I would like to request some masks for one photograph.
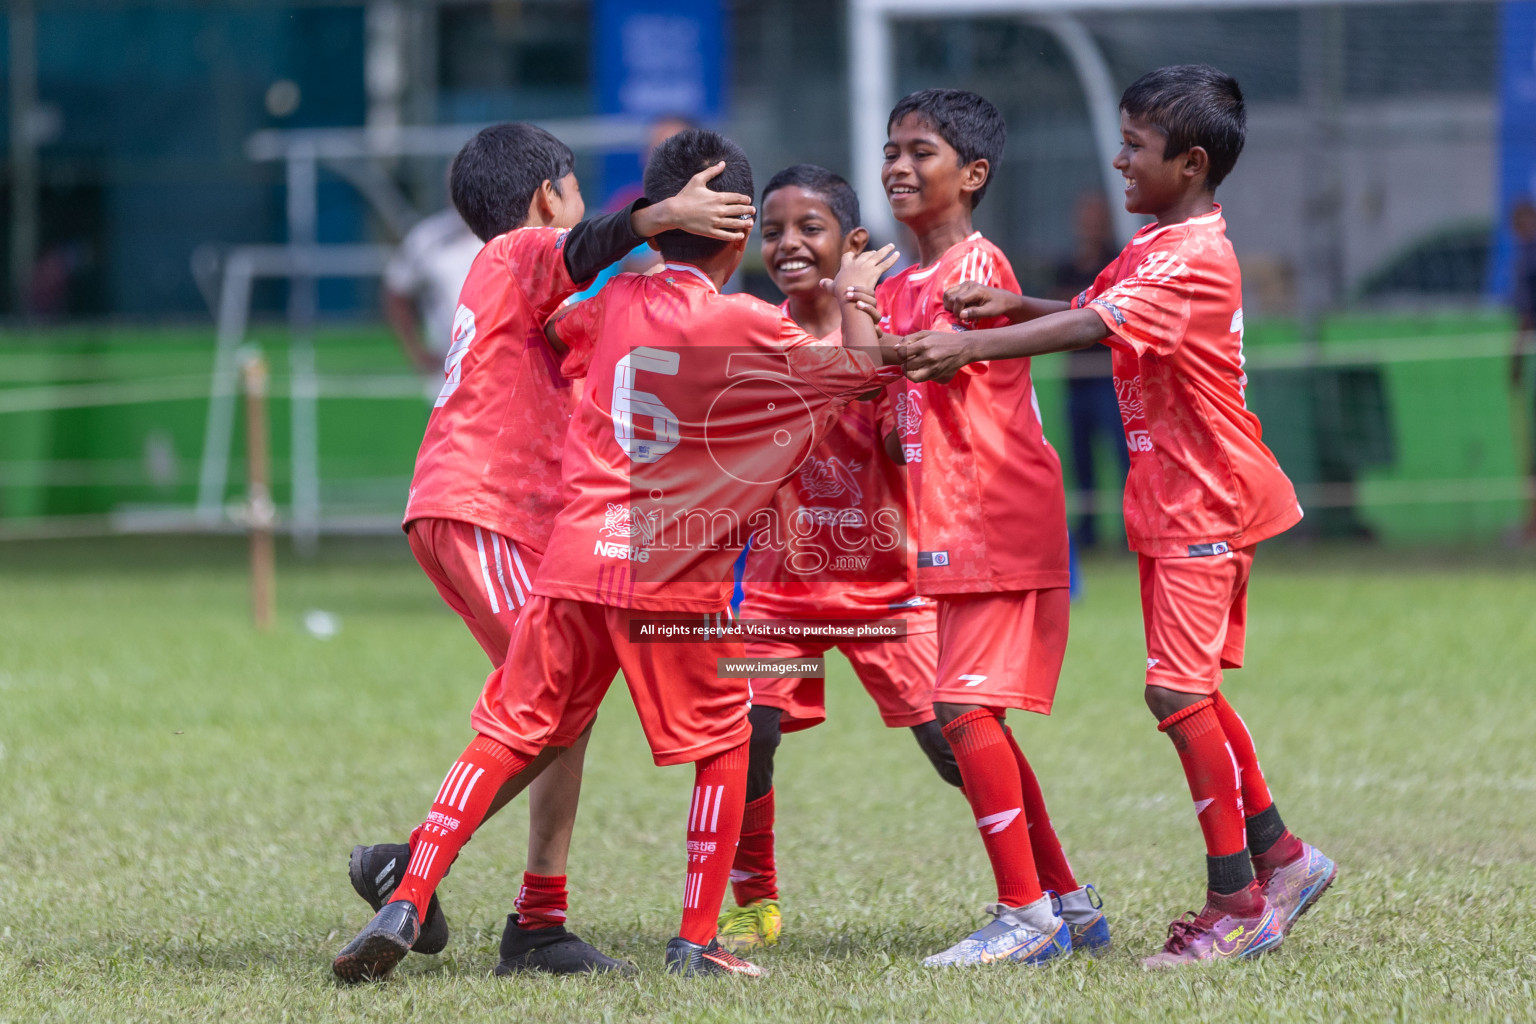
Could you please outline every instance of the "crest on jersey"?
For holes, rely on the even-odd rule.
[[[897,396],[895,404],[897,432],[900,437],[916,436],[920,433],[922,418],[922,404],[921,393],[913,390],[906,390]]]
[[[805,499],[836,498],[846,494],[851,495],[851,504],[859,504],[862,500],[862,490],[854,474],[863,467],[861,462],[844,462],[833,455],[823,459],[813,457],[807,460],[800,472],[800,489]]]
[[[600,531],[604,536],[628,538],[636,541],[642,547],[649,546],[654,538],[655,524],[652,518],[634,508],[616,503],[608,502],[604,514],[604,521]]]
[[[1145,418],[1145,413],[1140,374],[1130,377],[1115,377],[1114,382],[1122,422],[1129,424]]]

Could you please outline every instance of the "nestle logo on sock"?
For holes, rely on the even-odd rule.
[[[430,823],[436,824],[450,831],[456,831],[460,824],[460,820],[434,810],[429,812],[426,820]]]

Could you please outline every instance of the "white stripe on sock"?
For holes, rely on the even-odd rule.
[[[465,789],[462,797],[458,803],[458,808],[461,813],[466,810],[467,802],[472,791],[485,771],[485,768],[479,768]]]
[[[474,766],[470,764],[466,763],[466,768],[460,775],[455,785],[444,802],[451,808],[457,801],[459,793]]]
[[[438,852],[438,848],[436,844],[429,844],[426,848],[426,854],[420,867],[416,872],[418,878],[426,879]]]
[[[457,760],[444,780],[434,800],[434,804],[443,802],[444,793],[449,789],[457,773],[461,771],[464,767],[464,762]]]

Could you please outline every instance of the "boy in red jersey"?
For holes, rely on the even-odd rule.
[[[545,326],[546,338],[565,355],[562,373],[588,377],[565,440],[562,477],[564,498],[530,596],[512,631],[506,660],[490,677],[470,719],[478,734],[451,768],[416,836],[409,865],[389,904],[337,955],[332,969],[346,981],[385,976],[410,948],[439,880],[495,804],[522,791],[546,748],[570,742],[589,725],[616,671],[622,669],[657,764],[695,763],[696,783],[688,818],[688,863],[681,933],[667,945],[666,966],[682,975],[762,973],[715,943],[716,920],[740,826],[747,761],[747,679],[718,676],[718,661],[740,655],[741,645],[706,631],[726,610],[740,520],[760,511],[844,403],[889,379],[877,360],[851,348],[821,346],[765,302],[717,290],[739,264],[747,238],[726,242],[668,230],[656,239],[667,266],[654,276],[625,274]],[[646,195],[655,202],[681,193],[701,170],[726,162],[711,187],[751,194],[751,170],[738,147],[714,133],[692,129],[659,146],[646,171]],[[845,259],[838,285],[869,288],[894,258],[888,249]],[[846,302],[843,332],[872,351],[878,339],[868,317]],[[685,629],[682,643],[651,642]]]
[[[895,440],[908,466],[918,544],[916,592],[937,600],[939,652],[934,697],[935,712],[954,753],[997,882],[997,902],[988,907],[994,921],[924,963],[934,966],[1012,961],[1038,964],[1078,948],[1097,951],[1109,943],[1108,927],[1092,888],[1078,885],[1049,819],[1034,772],[1003,720],[1008,707],[1049,714],[1068,637],[1068,543],[1060,460],[1043,435],[1027,361],[975,366],[948,383],[904,383],[894,398]],[[1018,290],[1004,254],[972,228],[972,213],[1003,150],[1006,131],[1000,112],[980,95],[956,90],[924,90],[900,100],[889,117],[882,180],[894,214],[918,239],[921,263],[882,283],[877,292],[884,329],[901,336],[927,329],[966,330],[943,306],[944,290],[966,280]],[[1059,917],[1046,890],[1060,896]]]
[[[751,197],[713,191],[706,184],[723,166],[701,173],[681,194],[651,206],[640,200],[613,214],[582,223],[583,203],[569,148],[548,133],[529,124],[507,123],[487,127],[466,144],[452,163],[449,183],[455,207],[486,244],[462,288],[442,387],[420,448],[404,523],[413,552],[449,606],[458,612],[495,667],[506,657],[511,628],[527,598],[560,504],[559,460],[572,403],[572,384],[559,376],[541,330],[548,314],[603,268],[649,236],[679,227],[728,241],[744,236],[742,217],[752,215]],[[533,968],[562,974],[624,967],[566,931],[565,869],[588,733],[552,742],[554,765],[531,785],[528,863],[520,895],[503,935],[497,973]],[[411,858],[405,843],[355,847],[348,869],[354,889],[377,911],[392,893]],[[414,952],[438,953],[449,938],[446,920],[435,898],[426,912]]]
[[[743,620],[796,620],[855,629],[874,620],[903,620],[906,635],[898,640],[774,639],[747,637],[744,645],[747,658],[819,659],[833,646],[844,652],[889,728],[910,728],[941,777],[959,787],[958,767],[933,715],[932,691],[937,655],[934,604],[916,595],[908,570],[904,469],[886,454],[880,437],[881,401],[856,401],[847,407],[819,446],[774,496],[770,528],[757,532],[743,572]],[[768,274],[787,299],[780,310],[827,345],[841,343],[839,300],[820,283],[836,275],[843,254],[863,252],[869,235],[861,226],[857,196],[846,180],[819,166],[798,164],[776,174],[762,192],[761,253]],[[781,924],[774,844],[774,756],[782,733],[809,729],[826,719],[823,678],[753,677],[752,732],[743,827],[731,874],[735,903],[719,920],[720,943],[737,953],[778,942]]]
[[[1292,486],[1261,439],[1260,423],[1245,406],[1240,272],[1213,192],[1236,162],[1245,138],[1245,109],[1237,81],[1212,67],[1188,64],[1151,71],[1129,87],[1121,99],[1122,148],[1113,165],[1124,174],[1126,209],[1156,217],[1072,304],[1030,299],[970,284],[953,288],[947,305],[967,322],[1008,320],[1017,325],[956,335],[930,332],[906,340],[907,373],[915,380],[946,380],[974,361],[1021,358],[1105,342],[1113,349],[1114,373],[1132,466],[1126,488],[1125,515],[1130,547],[1138,553],[1147,649],[1146,702],[1179,752],[1207,847],[1208,896],[1199,915],[1172,923],[1164,951],[1146,961],[1148,967],[1253,955],[1277,946],[1296,919],[1313,905],[1337,874],[1334,862],[1287,831],[1270,795],[1247,728],[1219,690],[1223,669],[1241,667],[1249,572],[1256,543],[1292,527],[1302,516]]]

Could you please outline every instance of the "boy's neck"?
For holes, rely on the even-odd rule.
[[[925,268],[939,260],[950,248],[969,237],[974,232],[970,211],[965,209],[921,227],[911,224],[907,225],[916,237],[918,244],[920,265]]]
[[[1159,228],[1178,224],[1213,212],[1215,208],[1214,193],[1203,188],[1180,197],[1167,208],[1156,215],[1156,221]]]
[[[841,312],[836,297],[818,286],[813,290],[788,295],[789,316],[806,332],[817,338],[824,338],[841,328]]]

